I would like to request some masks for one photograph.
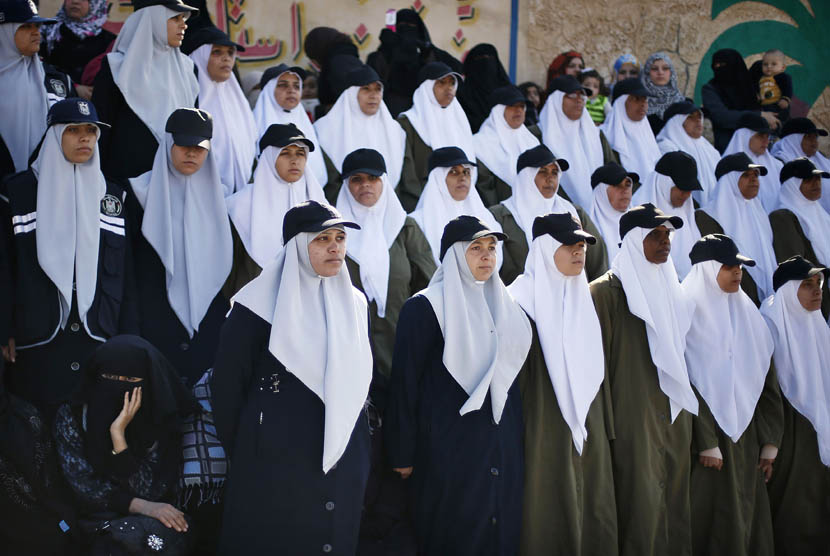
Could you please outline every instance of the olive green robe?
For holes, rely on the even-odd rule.
[[[389,250],[390,265],[385,317],[381,319],[377,313],[377,304],[373,300],[369,306],[371,331],[374,358],[379,372],[386,377],[390,376],[396,329],[401,308],[407,299],[427,286],[436,268],[431,249],[426,238],[414,219],[407,216],[404,225]],[[346,262],[353,285],[363,291],[359,265],[347,255]]]
[[[758,467],[761,448],[766,444],[781,446],[784,422],[784,411],[774,366],[771,366],[751,422],[736,444],[721,430],[702,397],[698,395],[700,405],[699,415],[694,418],[691,482],[691,496],[693,547],[695,555],[761,556],[774,554],[773,527],[769,501],[763,472]],[[698,453],[719,446],[724,462],[721,471],[705,467],[699,462]]]
[[[574,447],[571,431],[561,413],[546,365],[535,322],[531,319],[533,338],[529,353],[518,377],[525,421],[525,484],[520,551],[520,555],[581,556],[614,556],[617,552],[617,521],[609,437],[613,437],[613,421],[610,392],[607,380],[603,383],[589,410],[586,421],[588,435],[581,457]]]
[[[620,279],[610,271],[591,283],[591,292],[602,330],[603,346],[612,401],[614,424],[614,439],[611,444],[617,512],[620,555],[625,556],[663,555],[668,556],[689,556],[692,550],[689,488],[691,467],[692,415],[684,410],[671,423],[670,402],[659,386],[657,370],[652,361],[645,324],[630,312]]]
[[[796,215],[787,209],[779,209],[770,213],[769,218],[773,233],[773,246],[776,258],[779,263],[795,255],[800,255],[814,264],[829,266],[830,261],[819,261],[817,256]],[[830,281],[825,281],[823,289],[823,296],[821,310],[826,321],[830,315]]]
[[[509,236],[503,243],[503,263],[500,271],[500,275],[504,283],[508,285],[524,272],[525,262],[529,252],[529,247],[525,233],[519,226],[514,216],[504,204],[499,203],[488,208],[502,228],[503,232]],[[585,270],[589,281],[597,278],[608,270],[607,249],[599,231],[583,209],[577,206],[576,210],[584,230],[597,238],[597,243],[587,247]]]
[[[827,556],[830,552],[830,468],[823,465],[820,459],[816,432],[812,424],[791,405],[784,396],[784,432],[778,455],[775,461],[773,475],[767,486],[771,506],[775,541],[775,555],[780,556]]]
[[[231,227],[233,246],[233,259],[231,272],[222,289],[222,292],[227,299],[231,299],[239,290],[261,273],[262,269],[251,257],[247,251],[232,221]]]

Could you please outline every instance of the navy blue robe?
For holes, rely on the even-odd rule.
[[[518,553],[522,508],[523,476],[524,472],[522,407],[517,381],[511,387],[499,425],[494,424],[489,393],[481,409],[462,416],[458,412],[469,397],[442,363],[444,341],[440,326],[429,301],[423,295],[415,295],[404,304],[398,324],[388,403],[385,415],[385,439],[392,468],[414,467],[410,487],[413,498],[413,515],[419,554],[464,556],[509,555]]]

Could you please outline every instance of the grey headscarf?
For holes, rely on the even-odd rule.
[[[677,82],[677,74],[670,57],[666,52],[657,52],[648,57],[640,74],[640,80],[648,91],[648,104],[647,115],[656,114],[662,118],[664,112],[671,104],[683,101],[685,97],[678,89]],[[650,76],[650,69],[652,64],[658,60],[663,60],[668,64],[671,74],[670,80],[668,84],[660,86],[652,82]]]

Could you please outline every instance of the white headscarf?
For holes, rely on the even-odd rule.
[[[769,213],[779,208],[780,181],[779,177],[783,164],[767,150],[760,156],[753,153],[749,146],[749,141],[756,132],[747,128],[741,128],[735,131],[724,152],[724,156],[741,152],[745,153],[751,160],[753,164],[760,164],[767,168],[768,172],[766,176],[759,176],[760,187],[758,196],[765,211]],[[707,201],[701,204],[705,206],[712,201],[716,194],[716,189],[708,197]]]
[[[830,328],[824,320],[820,310],[810,311],[805,310],[796,296],[801,281],[791,280],[781,286],[775,294],[764,301],[761,307],[761,312],[768,324],[775,344],[774,359],[777,374],[782,393],[798,412],[810,421],[816,431],[820,458],[824,466],[830,466],[830,378],[827,373],[830,363]]]
[[[224,190],[211,151],[200,170],[190,176],[183,175],[174,168],[169,154],[174,143],[171,133],[166,133],[164,143],[157,149],[152,170],[130,180],[133,191],[144,210],[141,232],[158,255],[166,271],[167,296],[171,307],[191,338],[198,332],[200,324],[212,302],[228,278],[233,263],[233,243],[223,195]]]
[[[693,196],[700,204],[706,204],[716,185],[715,169],[721,157],[720,153],[702,136],[694,140],[685,130],[683,125],[690,114],[676,114],[669,120],[658,134],[656,139],[658,147],[662,154],[679,150],[685,152],[694,158],[697,164],[697,177],[703,187],[703,191],[694,191]]]
[[[381,176],[382,190],[377,202],[370,208],[359,203],[353,196],[349,188],[347,179],[344,180],[337,199],[336,207],[346,219],[358,223],[362,229],[351,231],[347,246],[347,253],[360,267],[361,282],[368,299],[376,302],[379,317],[384,318],[388,290],[390,265],[389,250],[403,227],[406,218],[406,214],[386,174]]]
[[[600,232],[605,242],[608,254],[608,260],[612,261],[619,251],[621,243],[619,221],[621,217],[628,210],[620,212],[611,205],[608,196],[607,191],[612,185],[603,183],[599,183],[594,189],[593,194],[593,199],[590,211],[590,217]]]
[[[268,349],[279,362],[320,398],[325,406],[322,469],[325,474],[336,464],[345,452],[355,425],[367,398],[372,375],[373,360],[369,340],[367,307],[364,295],[352,286],[347,267],[344,263],[336,276],[322,278],[312,269],[307,246],[318,234],[301,232],[289,240],[263,272],[236,294],[232,301],[246,307],[271,325]]]
[[[476,281],[467,263],[465,253],[471,242],[458,241],[449,248],[427,288],[420,292],[431,304],[444,338],[443,364],[454,379],[470,397],[458,411],[462,415],[481,408],[489,391],[494,422],[499,423],[508,396],[508,392],[526,359],[532,340],[532,330],[526,315],[510,295],[496,271],[485,283]]]
[[[576,451],[581,454],[589,432],[586,426],[588,412],[605,376],[605,364],[600,326],[584,270],[577,276],[566,276],[559,271],[554,262],[554,253],[562,244],[546,233],[535,239],[531,245],[524,272],[507,288],[514,298],[536,324],[545,362],[560,410],[571,431]]]
[[[690,385],[684,353],[686,346],[686,335],[691,325],[692,308],[681,290],[674,266],[668,261],[662,264],[651,263],[645,258],[643,240],[653,230],[636,227],[625,234],[620,251],[611,264],[613,273],[621,280],[630,312],[644,322],[653,363],[657,369],[659,385],[670,401],[672,423],[683,408],[696,415],[698,411],[698,401]],[[671,230],[671,224],[666,223]]]
[[[512,191],[512,196],[501,202],[511,213],[519,226],[525,233],[528,246],[533,243],[532,230],[533,222],[537,216],[553,213],[561,213],[568,212],[579,219],[575,206],[558,194],[554,194],[552,198],[546,199],[539,191],[534,180],[540,168],[526,167],[519,173]]]
[[[262,269],[273,259],[283,246],[282,228],[285,213],[297,204],[309,200],[325,202],[325,196],[313,173],[307,172],[296,182],[285,182],[276,171],[275,163],[282,149],[269,145],[262,153],[254,175],[253,182],[240,191],[226,199],[227,209],[234,226],[248,254]],[[297,145],[306,148],[303,144]]]
[[[766,324],[751,299],[739,288],[736,293],[725,293],[717,283],[717,276],[723,265],[716,261],[709,260],[694,265],[688,276],[683,282],[681,288],[694,307],[691,327],[686,338],[686,360],[690,379],[706,402],[720,428],[736,443],[752,420],[769,370],[774,344]]]
[[[360,148],[369,148],[380,152],[385,161],[389,180],[395,188],[400,180],[404,157],[406,135],[402,127],[392,117],[384,101],[381,101],[378,111],[373,116],[368,116],[361,111],[358,100],[359,86],[353,86],[346,89],[339,97],[329,112],[313,124],[323,149],[338,170],[342,170],[342,163],[347,155]]]
[[[574,204],[586,208],[590,206],[592,201],[591,176],[594,170],[603,165],[603,154],[599,131],[585,108],[579,120],[573,121],[563,113],[562,104],[565,93],[558,90],[553,92],[540,113],[540,126],[542,130],[544,144],[559,157],[566,159],[570,165],[568,172],[562,175],[561,185]]]
[[[613,149],[617,151],[620,157],[620,163],[627,171],[636,173],[641,176],[647,176],[653,169],[661,154],[647,118],[635,122],[628,117],[625,107],[625,103],[629,95],[620,95],[613,103],[611,112],[601,128]]]
[[[493,231],[502,231],[501,227],[490,212],[484,205],[472,181],[466,198],[461,201],[454,200],[450,194],[446,182],[451,167],[436,167],[430,173],[425,187],[411,216],[420,227],[430,245],[436,264],[440,265],[439,257],[441,240],[445,226],[451,220],[462,215],[471,215],[480,219]]]
[[[671,204],[670,193],[671,189],[674,185],[672,178],[654,171],[648,175],[645,181],[632,198],[631,205],[636,206],[648,203],[652,203],[663,212],[669,215],[681,217],[684,223],[682,228],[672,233],[672,259],[679,278],[683,280],[693,267],[689,256],[692,246],[702,237],[696,224],[694,204],[691,197],[687,199],[681,207],[676,208]]]
[[[160,145],[164,144],[165,126],[169,115],[178,108],[194,107],[199,91],[199,83],[194,73],[194,62],[168,43],[167,20],[181,14],[162,5],[153,5],[136,11],[127,18],[116,40],[112,51],[107,56],[114,80],[129,106],[149,129]]]
[[[802,157],[806,157],[819,169],[830,173],[830,160],[818,151],[813,156],[808,157],[802,148],[801,143],[805,134],[801,133],[795,133],[788,135],[777,142],[771,148],[773,155],[786,162]],[[830,214],[830,179],[826,178],[822,178],[822,186],[823,194],[819,201],[822,207]],[[778,172],[774,175],[778,178]]]
[[[809,201],[801,192],[800,187],[803,180],[792,176],[781,185],[780,207],[787,209],[797,216],[799,222],[812,247],[819,262],[824,265],[830,264],[830,213],[826,212],[818,201]],[[830,180],[822,178],[823,183]],[[830,191],[826,191],[826,195],[830,195]],[[825,195],[824,189],[821,196]]]
[[[15,45],[14,36],[22,23],[2,23],[0,27],[0,90],[2,90],[5,108],[0,119],[0,136],[8,149],[14,163],[15,171],[24,171],[29,167],[28,160],[46,130],[47,115],[49,107],[45,85],[45,73],[39,55],[23,56]]]
[[[517,173],[516,168],[517,159],[523,152],[540,144],[538,139],[523,124],[517,129],[512,129],[504,118],[505,105],[499,104],[493,107],[489,115],[473,138],[476,156],[499,178],[510,186],[514,186]]]
[[[205,44],[195,50],[190,56],[199,70],[198,80],[200,88],[199,97],[199,107],[210,113],[213,118],[213,136],[211,140],[211,150],[214,154],[222,185],[226,186],[225,197],[241,189],[249,182],[255,154],[255,145],[258,137],[255,123],[248,103],[233,72],[225,82],[216,82],[210,78],[207,68],[213,45]]]
[[[306,138],[312,141],[316,146],[315,151],[308,153],[307,172],[313,173],[318,183],[323,184],[327,183],[328,177],[320,143],[315,130],[302,102],[290,110],[286,110],[277,103],[274,92],[280,77],[286,73],[290,73],[298,78],[300,83],[300,92],[302,92],[303,80],[299,75],[287,70],[266,83],[258,97],[253,111],[253,115],[258,129],[257,136],[261,138],[271,124],[293,124],[302,131]]]
[[[778,264],[773,248],[773,238],[772,229],[766,212],[758,196],[750,200],[745,199],[738,188],[738,182],[741,172],[728,172],[718,180],[715,190],[715,195],[708,206],[703,208],[724,228],[724,233],[732,238],[742,253],[756,261],[756,267],[745,267],[758,287],[759,298],[763,299],[773,292],[772,276]]]
[[[32,170],[38,179],[37,194],[37,222],[36,241],[38,264],[59,290],[61,307],[61,328],[65,327],[70,314],[74,286],[79,317],[85,324],[87,313],[93,302],[97,286],[100,225],[100,203],[106,192],[106,181],[101,171],[97,140],[100,136],[100,129],[96,133],[96,141],[92,157],[84,164],[74,164],[67,161],[62,151],[62,139],[64,131],[69,124],[55,124],[47,130],[37,158],[32,165]]]

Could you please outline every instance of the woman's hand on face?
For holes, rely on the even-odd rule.
[[[183,513],[172,505],[165,503],[152,502],[138,498],[134,498],[131,502],[129,509],[131,513],[139,514],[154,518],[161,522],[166,527],[174,529],[178,532],[186,532],[188,529],[188,525]]]
[[[402,479],[406,479],[410,477],[413,471],[413,466],[408,466],[410,467],[398,468],[393,468],[393,471],[397,472],[401,477]]]
[[[142,387],[134,387],[131,396],[129,391],[124,393],[124,403],[121,411],[109,428],[112,435],[123,435],[127,427],[141,407],[142,391]]]

